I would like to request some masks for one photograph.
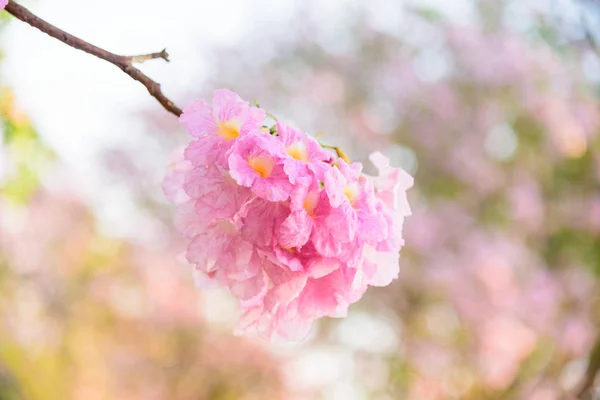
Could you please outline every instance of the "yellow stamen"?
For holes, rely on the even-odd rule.
[[[283,250],[284,250],[292,254],[296,254],[297,253],[296,249],[292,248],[287,248],[280,245],[279,247]]]
[[[261,178],[266,178],[270,176],[273,168],[274,167],[274,163],[273,159],[269,156],[258,156],[256,157],[249,157],[248,162],[251,168],[258,173]]]
[[[297,142],[286,148],[286,153],[295,159],[300,161],[307,162],[308,160],[308,156],[306,148],[303,142]]]
[[[231,221],[227,220],[219,220],[216,222],[216,226],[222,233],[231,234],[235,233],[237,230],[235,226]]]
[[[310,217],[315,217],[315,210],[318,202],[319,194],[317,191],[313,191],[309,193],[304,201],[303,206],[304,209]]]
[[[348,199],[351,205],[353,205],[354,201],[355,201],[359,194],[358,186],[355,184],[351,184],[353,185],[347,185],[344,189],[344,193],[345,195]]]
[[[238,124],[232,121],[225,122],[217,122],[218,130],[218,134],[222,137],[227,140],[232,140],[236,138],[240,135]]]

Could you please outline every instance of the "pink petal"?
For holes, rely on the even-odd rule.
[[[331,167],[325,175],[325,189],[330,201],[332,207],[337,207],[345,200],[344,189],[346,182],[345,178],[337,167]]]
[[[363,271],[366,284],[376,286],[388,286],[393,280],[398,278],[399,270],[399,251],[381,252],[376,251],[373,247],[366,245],[364,251],[364,260]]]
[[[301,209],[290,214],[281,225],[279,231],[279,242],[283,247],[288,248],[302,247],[308,240],[315,222],[307,214],[303,209]]]
[[[162,183],[162,188],[165,195],[170,201],[176,204],[181,204],[189,200],[189,198],[184,189],[184,183],[186,176],[192,168],[192,164],[188,161],[183,159],[183,151],[178,151],[169,168],[168,174],[164,179]]]
[[[328,234],[334,237],[339,241],[345,243],[353,240],[356,234],[358,226],[358,219],[357,215],[348,202],[345,202],[337,208],[332,209],[329,215],[325,218],[324,223],[318,225],[317,229],[321,230],[322,229],[327,230]]]
[[[186,107],[179,119],[179,121],[185,124],[189,134],[195,137],[200,137],[200,136],[213,134],[216,130],[217,126],[212,112],[212,108],[203,100],[198,100]]]
[[[215,90],[213,96],[214,114],[219,121],[229,121],[241,115],[248,108],[248,104],[235,93],[225,89],[221,89],[219,90]]]
[[[265,200],[259,198],[255,198],[244,206],[238,217],[242,225],[241,232],[243,238],[259,246],[270,247],[276,243],[275,230],[289,214],[289,210],[285,205],[278,203],[271,203]]]
[[[229,244],[229,238],[222,235],[215,235],[209,230],[194,237],[188,246],[186,255],[189,262],[195,264],[202,271],[206,273],[213,271],[217,268],[217,262],[223,252]]]
[[[229,287],[233,295],[239,299],[240,303],[243,308],[250,308],[261,303],[268,289],[269,282],[268,277],[263,270],[262,273],[258,274],[254,277],[243,281],[231,282]]]
[[[284,201],[288,199],[293,187],[290,182],[287,175],[286,175],[281,167],[276,166],[270,177],[265,179],[261,178],[256,178],[251,189],[256,195],[264,199],[274,202]]]
[[[247,330],[256,325],[259,319],[262,314],[262,306],[257,306],[246,310],[239,319],[234,329],[234,335],[239,336],[243,335]]]
[[[340,268],[340,263],[338,259],[334,258],[320,258],[309,264],[308,271],[308,275],[312,278],[317,279],[325,276]]]

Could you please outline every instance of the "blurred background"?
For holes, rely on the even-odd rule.
[[[599,366],[600,198],[600,2],[592,0],[329,0],[114,1],[22,0],[32,12],[67,31],[124,56],[168,49],[171,63],[155,60],[141,66],[180,108],[225,86],[311,134],[322,132],[324,142],[342,147],[355,160],[365,162],[370,151],[380,150],[416,177],[409,196],[414,215],[406,221],[400,279],[387,288],[371,288],[344,320],[322,319],[304,343],[270,344],[255,336],[232,337],[237,307],[227,292],[195,290],[190,267],[179,257],[186,244],[171,227],[172,209],[159,189],[171,153],[189,140],[182,126],[137,83],[110,64],[73,49],[0,12],[0,395],[0,399],[110,399],[305,400],[570,399],[585,386],[589,388],[583,398],[594,399],[593,370]]]

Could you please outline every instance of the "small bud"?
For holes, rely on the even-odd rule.
[[[337,147],[334,148],[338,157],[342,159],[347,163],[350,164],[351,162],[350,158],[348,156],[344,151]]]

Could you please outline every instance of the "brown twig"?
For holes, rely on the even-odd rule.
[[[146,61],[154,59],[161,58],[167,62],[170,62],[169,57],[168,59],[169,55],[166,50],[167,49],[164,49],[160,52],[147,54],[134,56],[130,56],[126,57],[131,63],[142,63]]]
[[[133,65],[133,63],[141,63],[148,60],[160,58],[169,61],[166,49],[156,53],[134,56],[122,56],[112,53],[87,42],[64,31],[39,18],[24,7],[13,1],[9,0],[5,10],[18,19],[32,26],[66,44],[72,47],[93,55],[110,63],[118,67],[129,76],[143,84],[151,95],[168,111],[177,116],[182,114],[181,109],[177,106],[162,93],[160,84],[152,80]]]
[[[589,358],[588,365],[585,374],[580,382],[577,386],[576,391],[576,397],[579,399],[583,399],[587,392],[593,389],[596,378],[600,369],[600,338],[598,338],[594,346],[591,351]]]

